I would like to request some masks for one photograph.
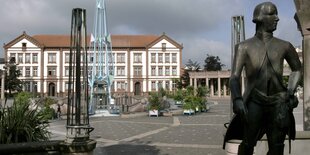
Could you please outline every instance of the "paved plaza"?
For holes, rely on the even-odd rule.
[[[223,137],[226,130],[223,124],[230,120],[229,104],[229,100],[214,101],[209,111],[190,116],[186,115],[177,115],[170,117],[166,117],[162,116],[158,117],[148,117],[147,114],[131,118],[123,118],[119,116],[107,117],[94,117],[90,118],[91,126],[96,129],[91,133],[91,138],[97,140],[97,146],[94,152],[97,155],[101,154],[106,155],[178,155],[224,155],[227,153],[222,149]],[[51,123],[50,131],[53,132],[52,139],[65,139],[65,120],[56,120]]]

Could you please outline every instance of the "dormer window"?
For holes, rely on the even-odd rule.
[[[166,43],[162,43],[162,51],[166,51]]]
[[[27,44],[28,43],[22,43],[22,50],[26,50]]]

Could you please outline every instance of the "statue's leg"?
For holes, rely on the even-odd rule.
[[[276,118],[277,113],[276,112],[276,107],[272,108],[271,108],[267,115],[264,115],[269,118],[270,122],[268,122],[268,128],[266,133],[268,141],[268,144],[269,150],[267,155],[283,155],[284,149],[284,143],[286,135],[288,129],[286,128],[280,128],[279,123],[277,123]]]
[[[284,144],[275,144],[271,146],[268,147],[270,147],[268,151],[267,155],[283,155],[284,153]]]
[[[250,146],[246,143],[243,142],[239,145],[238,150],[238,155],[253,155],[254,150],[254,146]]]
[[[262,125],[262,117],[263,113],[262,108],[261,106],[255,103],[250,102],[248,105],[248,125],[247,123],[244,127],[244,137],[242,142],[239,147],[238,154],[239,155],[253,155],[254,148],[256,144],[258,135]]]

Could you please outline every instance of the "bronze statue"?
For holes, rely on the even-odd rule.
[[[231,93],[233,102],[233,111],[236,114],[229,125],[227,132],[225,136],[224,143],[231,139],[241,139],[242,141],[239,147],[238,155],[252,155],[254,147],[264,134],[267,136],[269,149],[267,155],[282,155],[284,150],[284,143],[286,134],[291,139],[295,139],[295,123],[293,113],[292,115],[293,108],[297,107],[298,101],[294,94],[301,76],[301,63],[294,47],[289,42],[273,37],[273,31],[275,31],[279,20],[276,6],[270,2],[264,2],[255,7],[253,15],[253,21],[256,25],[256,32],[255,36],[240,43],[235,46],[235,52],[230,80]],[[283,70],[284,60],[286,60],[292,71],[289,77],[288,86],[283,85]],[[241,73],[244,68],[246,76],[246,86],[244,94],[241,94],[240,81]]]

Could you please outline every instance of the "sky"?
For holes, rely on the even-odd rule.
[[[255,26],[252,22],[252,16],[255,5],[265,1],[259,0],[106,0],[108,29],[109,33],[114,34],[136,35],[151,34],[160,35],[164,33],[174,40],[183,45],[182,62],[185,65],[189,59],[196,61],[202,66],[207,55],[219,56],[222,63],[226,65],[225,69],[229,69],[231,65],[231,20],[232,16],[243,15],[245,19],[245,30],[246,38],[252,37],[255,32]],[[24,30],[30,36],[41,34],[70,34],[71,17],[73,8],[86,8],[88,33],[89,35],[92,31],[95,14],[95,9],[96,0],[0,0],[1,7],[0,12],[0,42],[3,45],[11,41],[23,33]],[[295,10],[294,0],[270,0],[278,7],[279,21],[277,29],[273,35],[290,42],[295,46],[300,46],[302,38],[294,19]],[[0,57],[4,57],[4,49],[0,47]]]

